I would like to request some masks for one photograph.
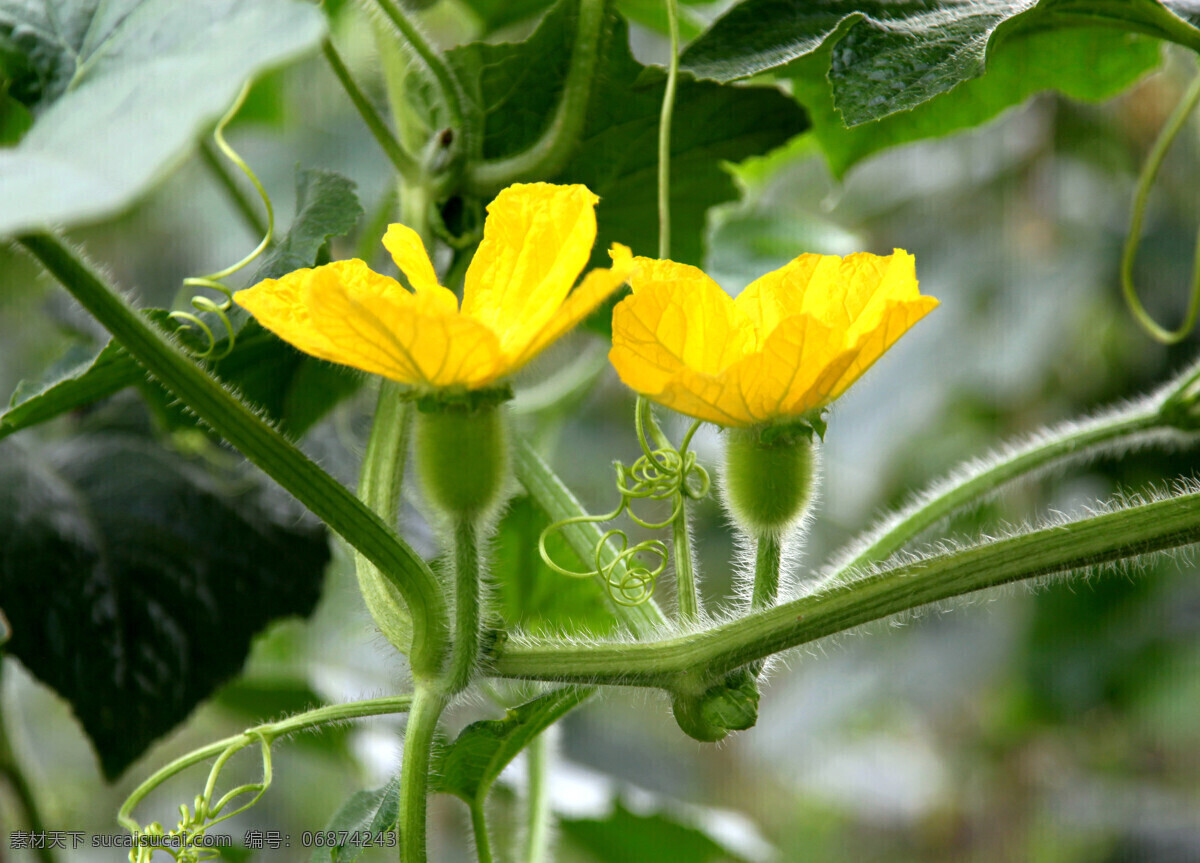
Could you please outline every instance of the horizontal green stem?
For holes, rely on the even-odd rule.
[[[514,447],[513,464],[517,477],[525,488],[552,521],[558,521],[584,514],[582,506],[570,491],[524,440],[517,440]],[[630,606],[609,602],[612,611],[631,633],[640,638],[649,637],[668,621],[652,598],[641,604]],[[595,523],[579,523],[562,527],[561,534],[579,557],[586,561],[592,560],[602,533]],[[601,550],[601,562],[607,567],[616,558],[616,551],[607,543]],[[597,583],[605,598],[609,596],[606,580],[598,575]],[[617,563],[619,568],[615,576],[617,583],[621,580],[623,564]]]
[[[577,646],[552,641],[505,645],[493,662],[492,672],[498,676],[570,682],[608,683],[669,688],[683,676],[700,672],[713,680],[754,660],[889,616],[987,588],[1126,559],[1200,542],[1200,493],[1191,493],[967,548],[889,569],[846,584],[826,585],[801,598],[695,634],[651,642]]]
[[[867,545],[835,569],[822,583],[826,584],[841,579],[857,568],[883,561],[918,535],[959,510],[973,506],[997,491],[1004,484],[1070,458],[1091,454],[1107,445],[1134,446],[1137,437],[1153,431],[1167,431],[1157,405],[1144,402],[1132,408],[1068,426],[1063,431],[1039,438],[998,461],[981,463],[968,469],[965,474],[934,486],[917,497],[914,502],[874,530],[867,540]]]
[[[329,724],[373,716],[401,713],[408,710],[412,701],[411,695],[385,697],[317,708],[278,721],[257,726],[242,733],[219,740],[181,756],[159,769],[140,785],[127,799],[121,808],[118,817],[121,824],[131,830],[140,830],[139,824],[132,819],[132,811],[147,795],[169,778],[190,767],[216,757],[232,747],[247,746],[258,743],[264,738],[269,743],[297,732]]]
[[[52,235],[36,234],[18,239],[121,344],[145,368],[201,418],[388,576],[404,599],[413,619],[414,648],[409,660],[415,673],[438,673],[448,645],[448,614],[437,580],[424,561],[373,512],[237,398],[209,376],[161,332],[147,323],[143,316]]]

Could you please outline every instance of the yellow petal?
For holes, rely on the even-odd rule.
[[[457,299],[453,292],[441,286],[438,282],[435,271],[419,234],[411,228],[398,223],[389,225],[382,242],[399,268],[405,275],[414,291],[420,294],[428,294],[430,299],[444,312],[454,312],[458,310]]]
[[[810,315],[802,314],[786,318],[776,326],[761,351],[750,356],[729,370],[745,400],[747,411],[757,423],[783,417],[798,416],[830,402],[832,389],[857,356],[856,352],[845,348],[841,334]]]
[[[647,361],[669,372],[682,364],[704,374],[715,375],[745,355],[754,345],[753,327],[749,318],[716,283],[698,268],[666,260],[656,260],[638,257],[634,259],[635,271],[631,281],[633,294],[618,304],[617,310],[625,307],[620,325],[614,314],[614,343],[618,327],[629,326],[631,340],[646,345]]]
[[[872,329],[859,334],[857,341],[848,346],[855,354],[855,359],[833,385],[830,400],[837,398],[898,340],[913,325],[939,304],[936,298],[925,296],[918,296],[913,299],[887,302]]]
[[[322,333],[313,320],[311,310],[304,299],[305,288],[314,278],[321,279],[328,274],[335,274],[336,278],[345,277],[376,281],[375,289],[381,292],[388,290],[403,292],[403,288],[393,279],[373,273],[361,260],[349,260],[332,263],[316,269],[302,268],[277,279],[268,279],[234,294],[234,301],[251,313],[261,325],[304,352],[322,359],[347,364],[336,346]]]
[[[654,400],[680,413],[728,427],[746,426],[755,424],[758,420],[751,411],[744,394],[739,387],[739,380],[735,375],[725,372],[715,376],[698,373],[688,368],[683,368],[667,383],[661,392],[647,395]]]
[[[483,239],[466,273],[462,313],[496,332],[503,353],[519,357],[556,312],[588,260],[596,233],[595,208],[598,198],[582,185],[559,186],[541,183],[513,185],[503,190],[488,207]]]
[[[840,260],[833,256],[802,254],[783,267],[764,275],[747,286],[735,299],[735,304],[746,313],[753,323],[756,331],[755,350],[761,350],[768,338],[782,320],[799,312],[802,308],[805,291],[815,271],[825,257]]]
[[[633,263],[630,249],[620,244],[614,244],[610,251],[610,256],[613,260],[613,268],[592,270],[566,299],[555,316],[541,332],[536,335],[520,354],[508,360],[506,364],[506,374],[521,367],[548,346],[573,328],[610,295],[629,279],[633,269]]]

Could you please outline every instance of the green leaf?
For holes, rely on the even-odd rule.
[[[498,607],[507,628],[518,627],[527,632],[570,633],[598,636],[614,632],[616,621],[600,588],[592,579],[575,579],[553,571],[543,562],[538,549],[539,536],[550,521],[540,507],[527,495],[512,500],[497,528],[493,544],[492,579],[496,586]],[[591,564],[583,564],[560,533],[556,532],[547,537],[547,550],[553,560],[561,566],[576,572],[585,571]]]
[[[340,400],[357,390],[363,377],[355,371],[302,354],[250,319],[239,330],[233,351],[210,365],[215,374],[260,408],[290,434],[299,437]],[[107,397],[147,379],[142,368],[113,340],[96,355],[80,359],[77,348],[39,383],[22,382],[12,397],[9,410],[0,415],[0,438]],[[328,240],[351,232],[362,212],[351,181],[331,170],[296,169],[296,214],[289,230],[263,261],[253,281],[278,277],[298,268],[313,266]],[[197,352],[206,348],[206,340],[198,331],[171,318],[166,310],[147,310],[146,315],[160,327],[175,334]],[[165,415],[190,424],[191,420],[164,409],[175,401],[158,386],[144,390]],[[220,357],[228,341],[221,338],[214,352]]]
[[[560,819],[559,826],[563,834],[575,844],[586,850],[597,863],[624,863],[635,860],[668,860],[674,863],[725,863],[745,860],[716,841],[697,826],[692,826],[661,812],[644,815],[634,813],[617,800],[612,814],[602,819]]]
[[[32,111],[35,121],[16,147],[0,151],[0,235],[10,235],[52,224],[76,224],[103,218],[129,204],[187,149],[198,133],[232,103],[244,81],[317,45],[324,31],[323,17],[313,5],[293,0],[211,0],[181,3],[176,0],[0,0],[0,43],[23,54],[27,70],[12,91]]]
[[[590,695],[590,688],[566,687],[548,693],[508,711],[504,719],[478,721],[466,727],[452,743],[438,754],[431,781],[432,790],[458,796],[469,804],[482,801],[505,766],[541,733]]]
[[[607,249],[614,240],[631,246],[636,254],[657,255],[658,230],[656,204],[657,132],[666,76],[636,63],[629,51],[626,23],[610,11],[599,48],[601,59],[580,145],[554,181],[585,184],[602,199],[597,212],[599,230],[592,263],[608,265]],[[773,88],[733,88],[684,78],[677,88],[671,151],[672,169],[673,259],[696,264],[703,262],[706,210],[738,196],[736,186],[721,164],[769,151],[807,128],[805,116],[795,103]],[[575,6],[569,2],[556,5],[526,42],[491,46],[479,42],[450,51],[447,59],[466,88],[466,118],[476,129],[483,158],[507,157],[526,148],[540,135],[553,113],[566,76],[575,29]]]
[[[842,177],[851,166],[878,151],[912,141],[944,135],[956,130],[976,126],[1041,91],[1056,90],[1076,100],[1100,101],[1118,94],[1160,63],[1160,46],[1155,40],[1111,28],[1083,27],[1051,30],[1024,30],[999,43],[988,60],[987,75],[969,81],[909,111],[892,114],[873,123],[846,128],[834,108],[830,87],[825,75],[833,47],[829,44],[787,67],[795,98],[806,107],[813,121],[813,131],[835,176]]]
[[[296,210],[290,230],[268,253],[252,279],[251,284],[270,278],[278,278],[297,269],[311,267],[316,263],[321,250],[331,238],[347,235],[353,230],[363,212],[352,181],[335,171],[314,168],[298,169],[296,173]]]
[[[913,108],[981,74],[1004,38],[1026,29],[1048,29],[1101,24],[1176,41],[1195,49],[1200,48],[1200,31],[1193,26],[1200,18],[1200,12],[1184,0],[1161,3],[1148,0],[912,0],[898,2],[843,0],[814,4],[798,0],[746,0],[729,11],[683,53],[682,65],[700,77],[729,81],[786,66],[827,46],[829,66],[805,69],[809,78],[828,75],[834,106],[849,127]]]
[[[115,778],[155,740],[183,720],[198,703],[240,670],[254,635],[278,617],[310,614],[319,595],[324,568],[330,557],[325,529],[297,516],[296,509],[267,489],[247,490],[244,478],[228,490],[201,469],[134,436],[92,435],[55,448],[45,460],[8,442],[0,447],[0,603],[12,622],[13,635],[7,649],[41,680],[67,699],[96,748],[105,776]]]
[[[394,830],[399,819],[399,777],[395,777],[386,785],[376,790],[355,792],[326,825],[325,832],[346,833],[350,836],[376,835]],[[314,847],[310,859],[312,863],[347,863],[356,859],[367,846],[364,842],[349,842],[333,847]]]
[[[554,0],[463,0],[464,4],[472,9],[481,22],[485,34],[543,13],[554,4]],[[655,5],[660,11],[663,6],[662,0],[617,0],[616,7],[631,20],[636,20],[640,23],[648,23],[645,19]],[[681,5],[700,5],[711,2],[711,0],[681,0]],[[681,21],[681,29],[687,26],[685,22]],[[659,12],[665,20],[665,12]],[[657,17],[650,21],[657,23]]]

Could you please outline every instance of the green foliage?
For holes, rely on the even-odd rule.
[[[627,26],[621,18],[610,12],[600,46],[601,66],[595,77],[583,135],[571,158],[557,176],[543,178],[564,183],[583,183],[602,198],[597,213],[599,228],[592,263],[606,266],[611,242],[630,244],[635,254],[656,255],[658,232],[656,205],[657,132],[666,76],[639,64],[629,52]],[[671,150],[673,231],[672,258],[697,265],[703,260],[705,219],[709,207],[737,198],[737,189],[721,163],[767,152],[808,128],[804,113],[774,88],[732,88],[683,78],[677,89]],[[563,2],[553,9],[526,42],[499,45],[471,44],[448,52],[448,60],[466,89],[466,122],[478,131],[476,137],[482,158],[494,159],[520,152],[537,138],[554,112],[566,75],[575,28],[574,4]]]
[[[1083,27],[1062,29],[1027,29],[999,42],[987,59],[987,75],[964,81],[955,88],[907,111],[893,113],[872,123],[846,127],[834,107],[827,72],[836,45],[829,39],[818,50],[789,64],[783,72],[792,81],[794,97],[809,111],[815,135],[835,176],[840,177],[854,165],[880,151],[918,139],[941,136],[957,130],[980,125],[1010,106],[1018,105],[1039,91],[1054,90],[1078,100],[1099,101],[1120,93],[1159,63],[1160,45],[1153,40],[1111,28]]]
[[[452,794],[471,804],[482,801],[505,766],[543,731],[556,722],[588,696],[592,690],[578,687],[565,687],[547,693],[508,711],[503,720],[486,720],[473,723],[463,730],[453,743],[438,753],[430,790]]]
[[[13,636],[8,648],[30,671],[68,700],[96,748],[105,776],[117,777],[150,743],[184,719],[194,706],[240,669],[255,633],[277,618],[310,613],[317,599],[329,553],[323,528],[296,519],[294,510],[259,492],[232,497],[206,472],[140,439],[119,435],[95,435],[57,447],[43,460],[9,442],[0,449],[0,601],[12,624]]]
[[[732,9],[689,47],[680,62],[697,75],[726,82],[786,67],[828,45],[830,62],[826,68],[806,67],[808,80],[827,79],[832,91],[832,104],[849,127],[912,109],[983,73],[994,51],[1005,38],[1021,31],[1101,24],[1181,42],[1195,48],[1200,45],[1200,32],[1186,19],[1195,14],[1191,6],[1178,0],[1162,4],[1148,0],[1115,3],[1108,0],[1028,0],[968,0],[964,2],[892,2],[841,0],[817,5],[789,0],[747,0]],[[1078,79],[1080,68],[1067,66],[1067,80]],[[1061,85],[1043,78],[1040,87]]]
[[[295,182],[296,194],[296,210],[289,232],[270,248],[251,281],[251,285],[267,278],[278,278],[297,269],[320,263],[322,252],[331,238],[346,236],[352,231],[364,212],[355,192],[355,184],[335,171],[315,168],[297,169]]]
[[[253,75],[315,46],[323,33],[323,19],[314,7],[286,0],[219,0],[202,3],[179,3],[172,0],[125,0],[119,4],[85,0],[47,4],[38,0],[0,0],[0,50],[19,51],[26,65],[10,91],[30,109],[36,121],[15,148],[0,151],[0,236],[56,224],[77,224],[112,214],[135,199],[189,144],[204,125],[230,105],[243,83]]]
[[[374,837],[394,830],[399,816],[399,801],[400,791],[399,778],[395,777],[380,789],[358,792],[352,795],[325,827],[325,833],[346,833],[352,836],[368,834]],[[362,842],[348,841],[344,844],[331,847],[314,847],[310,859],[311,863],[348,863],[357,859],[368,846]]]
[[[562,831],[572,842],[587,850],[596,863],[624,863],[637,860],[668,860],[674,863],[724,863],[743,860],[698,828],[661,812],[645,815],[635,813],[618,800],[611,815],[601,819],[564,819],[560,822]]]
[[[521,496],[510,502],[498,526],[493,545],[492,579],[496,588],[498,611],[508,626],[516,626],[528,631],[548,633],[574,633],[595,636],[614,632],[616,621],[606,602],[604,593],[592,579],[573,579],[555,572],[544,564],[538,550],[539,535],[551,522],[542,510],[529,496]],[[578,559],[559,531],[547,536],[547,550],[553,560],[574,571],[585,571],[588,567]]]
[[[299,437],[339,401],[359,388],[361,377],[354,371],[304,355],[262,328],[254,319],[244,319],[232,351],[223,356],[229,338],[218,340],[210,366],[219,379],[236,386],[243,396],[261,408],[291,434]],[[12,397],[9,409],[0,415],[0,438],[110,396],[127,387],[144,383],[147,377],[138,363],[115,341],[110,341],[97,355],[77,361],[77,348],[39,382],[21,382]],[[279,277],[299,267],[314,266],[330,238],[349,233],[362,213],[351,182],[335,172],[319,169],[298,169],[296,178],[297,208],[291,227],[267,255],[252,281]],[[170,317],[165,310],[147,310],[146,316],[198,353],[208,346],[202,333]],[[192,420],[168,408],[174,399],[154,383],[142,390],[169,423],[192,425]]]

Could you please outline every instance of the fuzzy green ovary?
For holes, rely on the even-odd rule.
[[[416,423],[416,456],[421,483],[428,500],[444,513],[456,518],[471,519],[485,515],[500,502],[508,466],[507,438],[500,407],[484,406],[473,409],[457,406],[446,406],[418,413]]]
[[[814,457],[812,441],[800,435],[785,435],[764,444],[759,429],[738,429],[727,432],[723,481],[726,502],[737,524],[753,536],[782,535],[800,519],[810,503],[813,489]]]

